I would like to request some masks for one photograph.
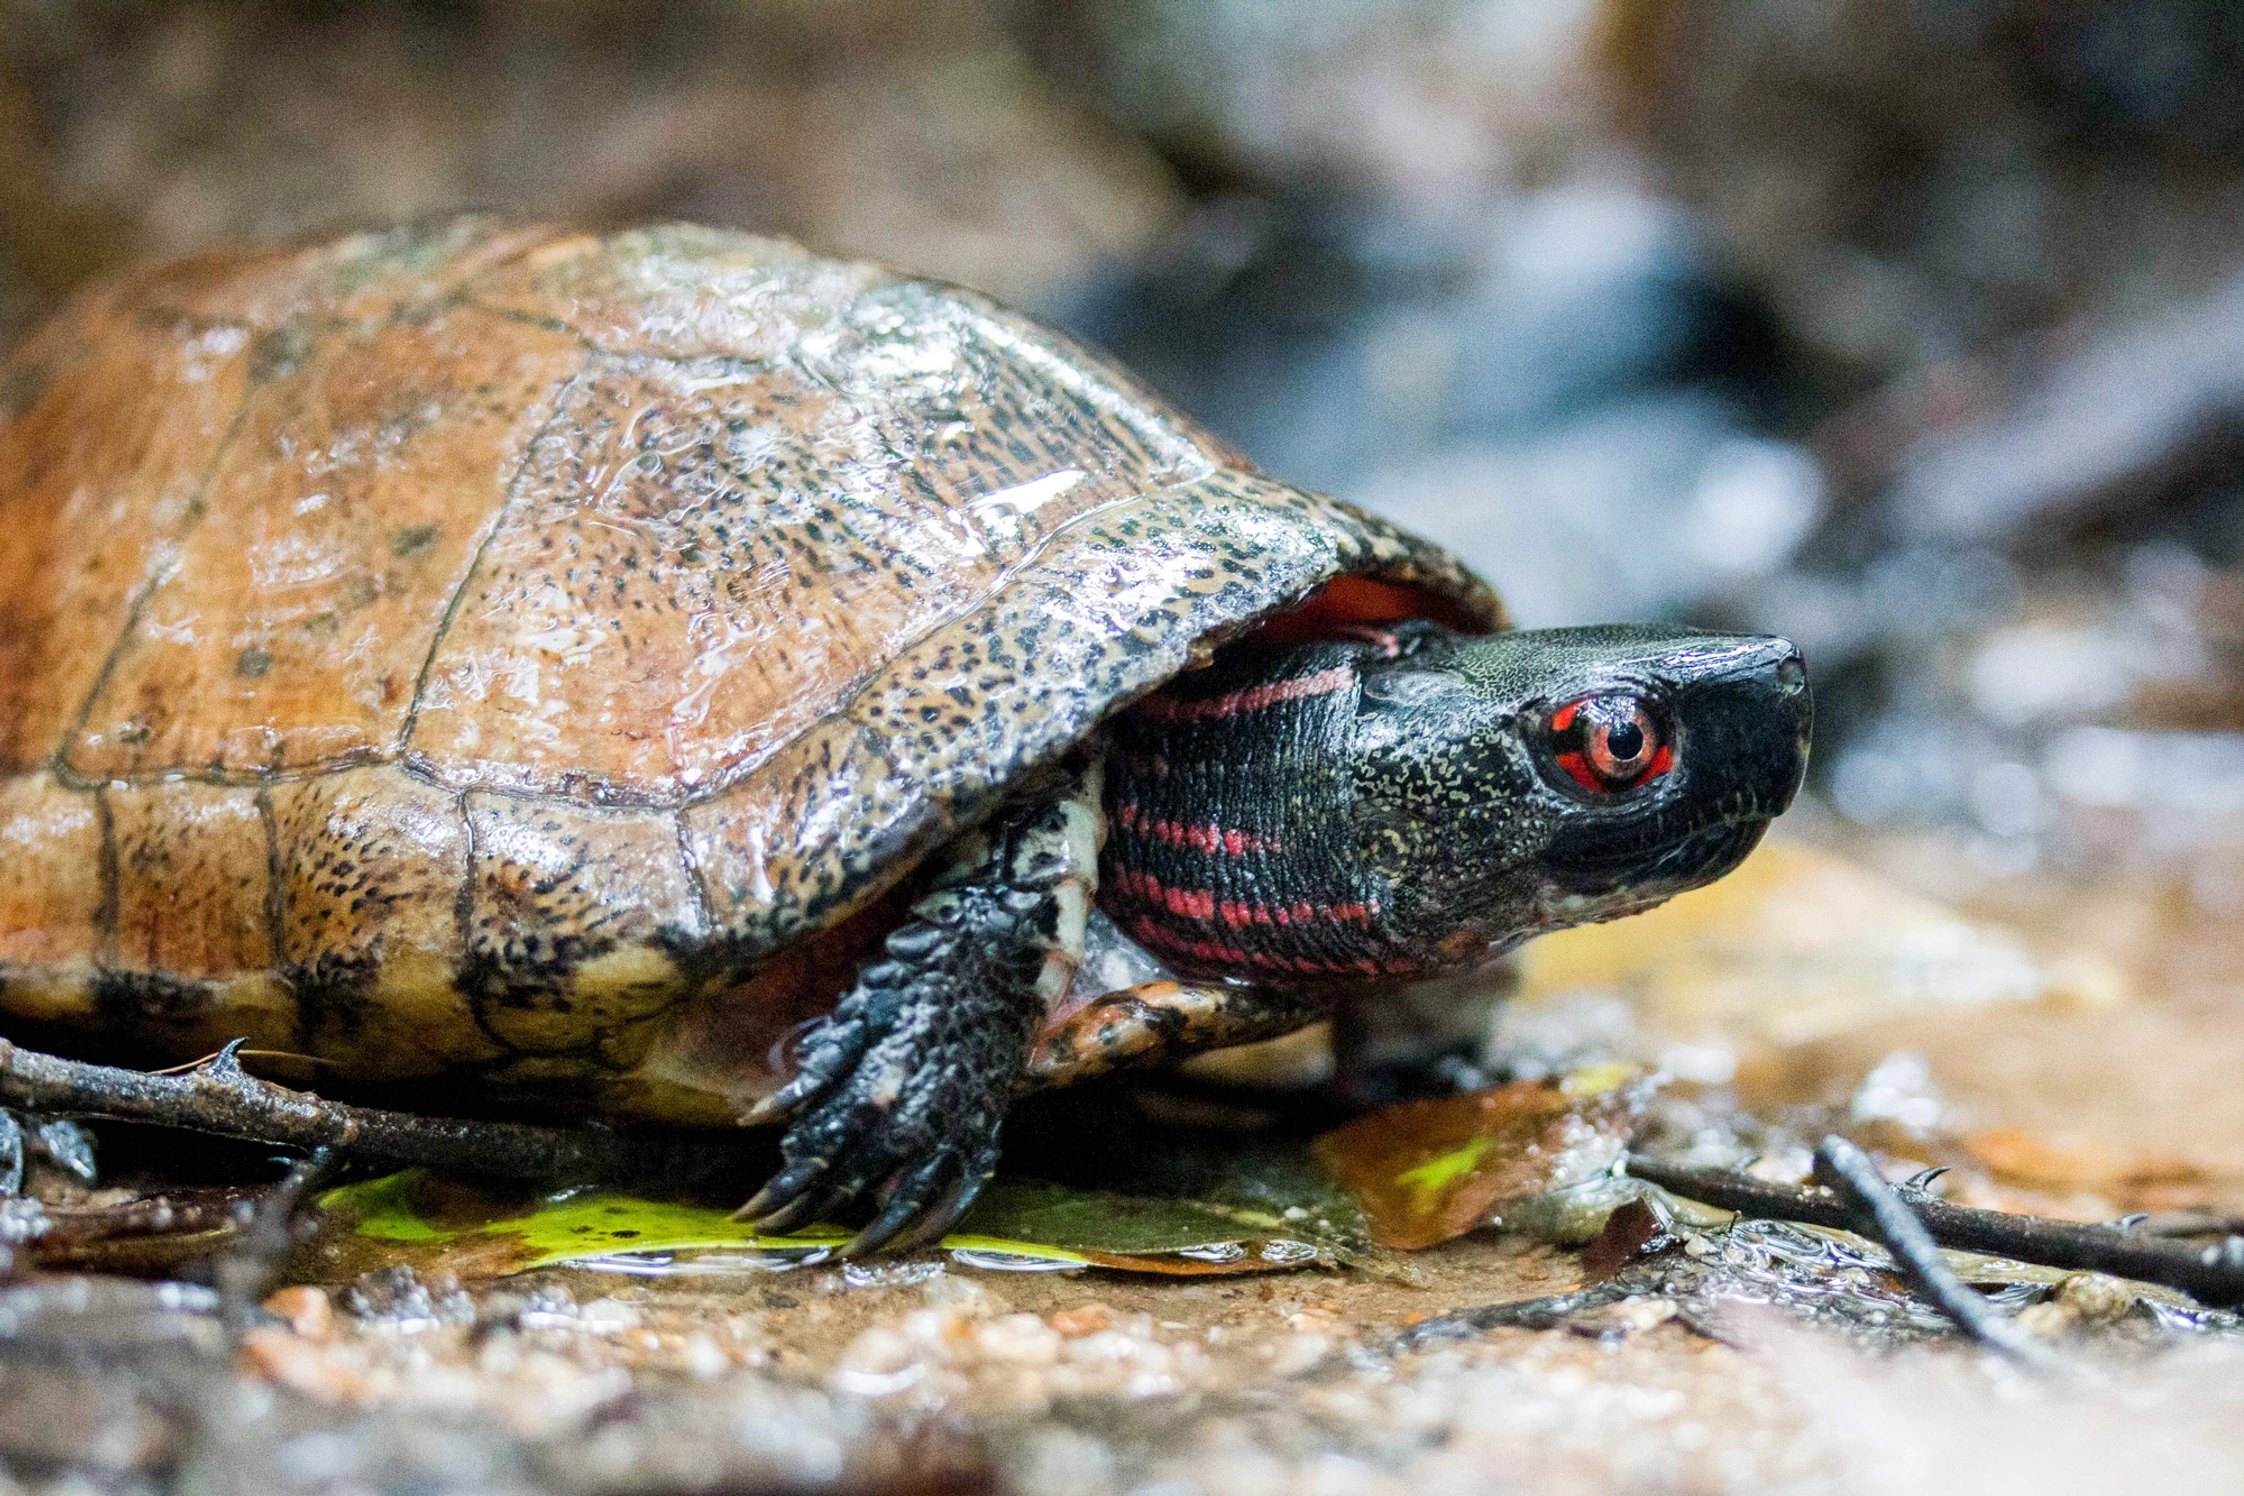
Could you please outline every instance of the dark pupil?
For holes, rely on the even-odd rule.
[[[1605,747],[1615,760],[1625,762],[1638,756],[1644,745],[1644,735],[1640,726],[1632,721],[1608,728]]]

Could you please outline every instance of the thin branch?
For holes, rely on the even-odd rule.
[[[1391,1345],[1394,1351],[1416,1349],[1437,1341],[1471,1338],[1498,1328],[1553,1329],[1573,1315],[1620,1301],[1643,1289],[1624,1275],[1579,1290],[1536,1298],[1482,1306],[1426,1319],[1404,1330]]]
[[[240,1068],[233,1045],[185,1074],[162,1075],[68,1060],[24,1049],[0,1038],[0,1106],[80,1117],[147,1123],[306,1150],[330,1147],[342,1155],[528,1180],[644,1180],[671,1176],[696,1155],[705,1160],[712,1140],[684,1135],[636,1135],[601,1130],[426,1116],[343,1104],[260,1080]]]
[[[237,1202],[235,1218],[240,1228],[214,1262],[214,1280],[220,1295],[221,1319],[237,1334],[249,1324],[251,1312],[281,1272],[294,1245],[293,1223],[305,1196],[336,1167],[336,1149],[323,1145],[291,1165],[286,1174],[253,1203]]]
[[[2146,1239],[2110,1225],[2084,1224],[1964,1207],[1911,1196],[1910,1206],[1937,1245],[2053,1267],[2097,1272],[2176,1288],[2211,1306],[2244,1304],[2244,1267],[2217,1248],[2197,1249]],[[1794,1221],[1840,1229],[1857,1229],[1850,1211],[1830,1190],[1767,1183],[1733,1171],[1684,1167],[1632,1154],[1627,1169],[1633,1177],[1707,1204],[1761,1218]]]
[[[1850,1215],[1854,1229],[1880,1243],[1890,1252],[1897,1269],[1915,1290],[1970,1336],[2022,1367],[2048,1374],[2066,1364],[2021,1326],[1997,1312],[1987,1300],[1963,1282],[1940,1254],[1937,1244],[1912,1209],[1863,1152],[1846,1138],[1827,1136],[1816,1152],[1817,1171],[1831,1179],[1833,1193]]]
[[[2244,1216],[2169,1212],[2130,1217],[2120,1227],[2140,1237],[2170,1239],[2211,1236],[2216,1237],[2244,1236]]]
[[[162,1194],[102,1207],[45,1206],[48,1227],[36,1240],[34,1253],[139,1237],[192,1234],[230,1227],[235,1224],[234,1205],[248,1195],[243,1192],[230,1190],[202,1198],[176,1199]]]

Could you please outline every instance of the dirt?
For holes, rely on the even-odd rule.
[[[0,1291],[0,1449],[20,1485],[90,1478],[103,1489],[632,1491],[737,1489],[1694,1491],[2096,1490],[2151,1469],[2210,1488],[2244,1472],[2236,1321],[2119,1280],[1965,1262],[1969,1272],[2061,1356],[2063,1373],[2041,1380],[1961,1340],[1907,1294],[1859,1240],[1700,1215],[1604,1249],[1613,1287],[1504,1318],[1546,1327],[1475,1328],[1472,1312],[1571,1295],[1596,1281],[1583,1252],[1489,1229],[1360,1268],[1172,1276],[1104,1271],[984,1272],[941,1253],[852,1265],[741,1266],[740,1256],[652,1258],[634,1274],[561,1268],[460,1282],[489,1251],[354,1274],[308,1247],[295,1285],[230,1318],[210,1290],[48,1275]],[[1991,895],[1968,914],[1831,853],[1793,846],[1724,895],[1688,896],[1645,928],[1579,935],[1527,972],[1511,1035],[1602,1037],[1609,1053],[1673,1051],[1683,1014],[1698,1055],[1729,1044],[1731,1081],[1670,1082],[1638,1143],[1675,1156],[1757,1152],[1756,1172],[1788,1174],[1820,1127],[1839,1126],[1879,1149],[1891,1173],[1950,1162],[1950,1199],[2101,1220],[2127,1209],[2234,1210],[2244,1161],[2233,1087],[2237,1039],[2204,966],[2189,983],[2163,982],[2144,954],[2185,949],[2187,935],[2090,939],[2040,891],[1997,920]],[[2036,973],[2094,955],[2123,981],[2089,1002],[2073,981],[1927,1010],[1922,965],[1880,994],[1862,955],[1891,933],[1945,920],[1972,933],[1948,952],[2006,950]],[[1767,1007],[1728,1032],[1704,1023],[1707,972],[1790,889],[1789,986],[1820,1018],[1793,1043]],[[1626,1033],[1598,1029],[1597,987],[1554,987],[1551,973],[1626,985],[1636,999]],[[1842,908],[1807,901],[1837,886]]]

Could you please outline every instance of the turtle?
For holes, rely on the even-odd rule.
[[[1016,1093],[1301,1028],[1340,1001],[1475,969],[1536,932],[1635,912],[1736,866],[1801,783],[1812,708],[1801,655],[1787,640],[1650,625],[1515,631],[1489,587],[1447,552],[1362,510],[1271,478],[1094,352],[973,292],[764,237],[674,224],[607,233],[469,219],[186,259],[86,290],[11,357],[0,389],[0,997],[10,1036],[117,1063],[179,1063],[237,1040],[334,1088],[448,1109],[711,1126],[781,1124],[780,1164],[743,1212],[773,1231],[818,1218],[863,1221],[850,1253],[929,1239],[975,1198]]]

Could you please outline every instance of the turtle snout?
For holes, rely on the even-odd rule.
[[[1811,745],[1813,725],[1813,695],[1803,654],[1788,641],[1780,639],[1771,642],[1782,650],[1769,673],[1771,710],[1773,717],[1771,767],[1778,792],[1771,813],[1776,814],[1789,807],[1803,781]]]
[[[1709,819],[1735,819],[1741,810],[1750,817],[1772,818],[1789,808],[1803,782],[1813,727],[1813,695],[1804,656],[1789,640],[1771,637],[1752,640],[1726,668],[1684,688],[1683,715],[1698,740],[1687,753],[1693,782],[1688,793],[1698,812]]]

